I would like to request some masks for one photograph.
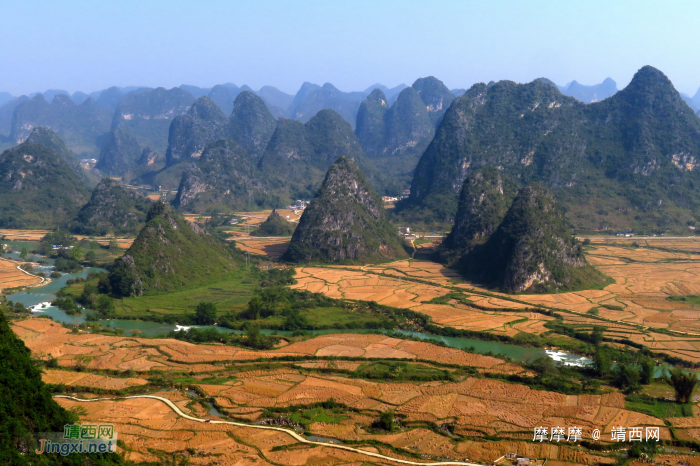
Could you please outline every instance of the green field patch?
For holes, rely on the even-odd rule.
[[[626,409],[641,412],[648,415],[664,419],[674,417],[693,417],[692,406],[688,404],[682,404],[671,401],[654,398],[644,395],[628,395],[626,398]]]
[[[325,409],[321,407],[316,407],[318,408],[304,409],[290,415],[290,420],[291,420],[305,426],[316,422],[337,423],[348,417],[343,415],[340,410],[334,409]]]
[[[366,379],[397,380],[429,381],[436,380],[452,380],[452,375],[450,371],[436,368],[420,364],[414,364],[405,362],[381,361],[364,363],[354,371],[356,375]]]

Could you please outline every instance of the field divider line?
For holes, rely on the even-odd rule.
[[[108,398],[82,399],[71,396],[63,395],[55,395],[54,398],[60,398],[69,399],[80,402],[109,401],[117,401],[121,399],[128,399],[143,398],[154,399],[162,402],[172,409],[175,413],[184,418],[195,422],[217,424],[225,424],[239,427],[279,431],[287,434],[299,442],[302,443],[345,450],[393,462],[418,466],[440,466],[444,465],[483,466],[482,464],[454,461],[434,462],[430,463],[424,462],[418,462],[390,457],[382,454],[342,445],[312,441],[307,439],[293,431],[288,430],[280,427],[260,425],[248,424],[231,421],[227,421],[207,420],[194,417],[186,414],[176,405],[169,399],[152,395],[135,395],[122,397]]]
[[[50,279],[33,274],[21,268],[20,265],[28,262],[23,262],[15,261],[10,259],[2,258],[0,256],[0,260],[15,263],[19,263],[16,268],[25,274],[33,277],[38,278],[41,280],[38,284],[22,285],[28,288],[42,286],[46,284],[50,283]]]

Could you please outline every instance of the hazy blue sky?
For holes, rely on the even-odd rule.
[[[172,86],[191,84],[206,87],[227,81],[256,88],[268,84],[294,94],[303,82],[332,83],[342,90],[361,90],[376,82],[392,86],[433,74],[451,88],[467,88],[476,82],[505,79],[525,82],[544,75],[561,85],[574,79],[584,84],[595,84],[610,76],[623,88],[638,68],[648,64],[664,71],[680,91],[694,94],[700,85],[700,1],[593,1],[554,0],[550,1],[445,1],[339,0],[307,1],[256,0],[238,1],[118,0],[62,1],[0,0],[0,90],[18,94],[55,88],[88,92],[116,85]]]

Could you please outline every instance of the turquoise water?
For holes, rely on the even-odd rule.
[[[477,353],[483,354],[487,353],[500,354],[522,362],[527,362],[539,357],[547,356],[567,364],[586,365],[592,363],[590,359],[563,352],[554,352],[536,348],[530,348],[499,342],[457,337],[446,337],[410,331],[396,331],[408,336],[425,340],[438,340],[450,347],[462,349],[474,348]],[[74,325],[84,323],[87,319],[81,315],[68,315],[62,310],[50,305],[56,297],[55,293],[65,286],[67,280],[86,276],[91,272],[105,271],[100,268],[86,268],[81,273],[65,274],[60,278],[54,279],[47,285],[12,294],[8,299],[32,308],[35,316],[42,315],[48,316],[58,322]],[[168,324],[136,320],[105,320],[97,322],[103,326],[121,329],[128,335],[138,334],[146,336],[154,336],[166,334],[179,327],[173,324]],[[309,334],[316,335],[342,333],[376,333],[372,330],[346,330],[328,329],[322,330],[305,331]],[[8,242],[17,252],[12,254],[18,256],[22,246],[35,247],[37,243]],[[238,331],[214,326],[195,326],[200,329],[215,328],[218,332],[231,333],[242,333]],[[293,332],[270,330],[262,330],[262,334],[288,336]],[[49,274],[52,268],[47,265],[45,272]],[[43,258],[49,262],[53,261]]]

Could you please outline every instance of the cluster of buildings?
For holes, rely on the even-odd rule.
[[[310,204],[310,200],[296,200],[294,204],[287,206],[287,209],[291,210],[295,212],[299,210],[303,210]]]

